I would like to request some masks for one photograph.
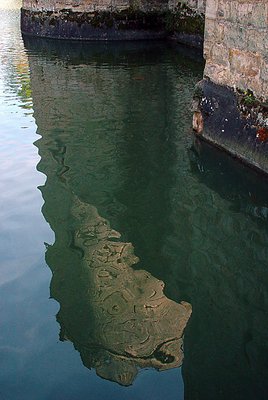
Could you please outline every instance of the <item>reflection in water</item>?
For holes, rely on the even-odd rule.
[[[30,57],[36,121],[43,137],[37,143],[41,157],[39,168],[48,178],[42,190],[44,201],[43,213],[55,233],[55,243],[47,249],[46,259],[53,273],[51,285],[51,296],[59,302],[60,308],[57,319],[61,327],[60,339],[72,341],[86,367],[95,368],[98,375],[125,386],[132,384],[140,368],[152,367],[158,370],[164,370],[181,366],[183,358],[183,333],[191,314],[191,305],[185,302],[177,303],[167,298],[163,293],[164,283],[143,270],[135,270],[131,267],[138,262],[131,243],[120,241],[120,233],[110,228],[108,220],[101,217],[96,208],[88,203],[94,199],[109,215],[111,194],[124,180],[118,161],[121,143],[118,136],[126,123],[124,112],[125,104],[121,104],[125,81],[132,87],[139,80],[125,65],[117,71],[117,77],[113,83],[114,87],[108,87],[115,72],[110,68],[96,69],[94,63],[101,56],[94,54],[89,63],[85,55],[88,65],[81,63],[79,72],[66,63],[64,67],[54,60],[40,63],[36,56]],[[133,50],[130,46],[131,51],[126,53],[125,58],[130,64]],[[45,105],[52,91],[55,97],[53,103]],[[113,114],[109,116],[109,106],[113,107]],[[85,94],[84,101],[75,102]],[[91,100],[86,97],[94,94],[95,98]],[[80,110],[81,106],[87,108],[87,112]],[[67,87],[71,90],[66,93],[62,91]],[[110,133],[106,132],[108,121]],[[109,89],[109,97],[104,91]],[[77,92],[76,83],[81,91]],[[111,178],[109,183],[105,175]],[[155,69],[162,69],[156,65]],[[50,74],[50,87],[48,82]]]
[[[232,157],[221,151],[219,151],[209,144],[197,138],[196,138],[189,153],[191,162],[191,166],[193,173],[197,175],[200,181],[219,193],[221,197],[232,202],[232,210],[235,212],[240,212],[253,217],[268,221],[268,192],[267,185],[268,181],[267,176],[257,173],[250,169],[242,163],[237,162]]]
[[[72,340],[76,349],[80,352],[84,365],[89,368],[94,367],[99,375],[104,378],[115,381],[123,385],[131,385],[138,371],[137,367],[153,367],[159,370],[178,367],[182,364],[183,354],[182,348],[183,342],[183,332],[191,313],[191,307],[189,303],[178,304],[166,298],[163,292],[164,284],[143,270],[133,270],[130,266],[138,261],[131,244],[118,241],[120,234],[110,228],[108,221],[100,217],[95,207],[81,202],[78,198],[74,198],[70,212],[73,220],[71,241],[73,250],[81,254],[80,262],[70,254],[67,263],[73,262],[72,268],[75,268],[75,285],[76,291],[72,290],[74,283],[73,271],[69,274],[62,260],[63,256],[59,258],[58,250],[53,252],[54,245],[48,251],[49,263],[53,272],[51,294],[60,302],[60,309],[57,318],[61,326],[61,338]],[[64,246],[61,252],[65,252]]]
[[[55,234],[55,243],[47,250],[47,262],[52,271],[51,294],[61,305],[58,319],[62,328],[61,337],[71,339],[80,353],[85,365],[96,368],[100,375],[127,384],[134,379],[136,368],[150,365],[161,369],[170,358],[157,352],[165,340],[154,325],[141,324],[151,335],[151,339],[142,343],[149,336],[140,328],[127,344],[126,333],[115,338],[114,332],[118,327],[102,331],[100,315],[108,310],[115,313],[126,306],[122,313],[131,314],[136,303],[140,321],[146,319],[146,313],[158,313],[161,309],[138,307],[141,303],[150,304],[151,288],[161,296],[161,283],[151,275],[165,282],[165,296],[177,302],[184,300],[191,304],[193,312],[185,330],[183,373],[186,399],[216,400],[266,400],[268,392],[268,319],[267,315],[268,303],[268,233],[265,212],[267,205],[267,183],[248,171],[239,174],[236,162],[226,169],[226,158],[214,157],[200,149],[189,157],[186,147],[192,143],[187,131],[191,124],[191,113],[186,110],[191,101],[194,83],[201,77],[202,65],[199,71],[194,62],[186,60],[182,54],[158,44],[139,48],[137,44],[101,47],[79,45],[77,51],[66,44],[59,49],[51,42],[41,41],[41,49],[29,53],[35,118],[42,137],[37,143],[41,159],[38,169],[46,174],[48,180],[42,190],[45,202],[43,212]],[[96,255],[92,252],[108,243],[108,249],[100,253],[100,269],[110,253],[117,260],[122,244],[132,242],[140,259],[139,266],[149,273],[135,272],[135,256],[124,246],[126,257],[115,279],[108,269],[96,276],[97,269],[90,267]],[[94,299],[100,284],[116,286],[117,280],[123,279],[132,291],[115,290],[117,307],[108,305],[103,312]],[[181,335],[169,334],[177,328],[180,333],[191,311],[183,304],[176,304],[165,298],[183,320],[170,325],[167,341],[178,338],[173,344],[177,347]],[[98,224],[109,221],[112,227],[122,234],[122,242],[108,226]],[[129,300],[137,288],[148,289]],[[174,363],[182,356],[178,348]],[[80,208],[86,217],[79,218]],[[109,232],[117,237],[108,238]],[[82,240],[81,229],[86,237]]]
[[[191,239],[190,270],[185,272],[184,296],[193,305],[193,315],[188,326],[185,341],[185,359],[183,370],[185,389],[185,399],[230,399],[235,400],[250,399],[266,400],[268,395],[268,293],[267,244],[268,240],[267,219],[264,211],[268,205],[268,190],[267,179],[202,141],[197,140],[190,154],[190,167],[199,187],[199,193],[195,197],[196,205],[191,208],[188,216],[191,227],[186,238]]]
[[[4,21],[5,25],[4,33],[1,35],[0,40],[1,43],[0,48],[0,72],[1,76],[0,89],[3,84],[4,92],[8,95],[5,100],[13,104],[18,95],[21,101],[20,107],[26,110],[31,110],[32,105],[28,59],[20,36],[19,17],[18,11],[14,10],[18,5],[16,0],[12,2],[7,2],[6,6],[0,2],[0,18]]]

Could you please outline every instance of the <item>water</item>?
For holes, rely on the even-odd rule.
[[[268,314],[267,232],[268,202],[268,180],[192,137],[190,104],[194,85],[202,76],[203,62],[196,54],[166,43],[71,44],[20,38],[18,11],[1,10],[2,29],[0,33],[0,112],[1,116],[0,163],[0,237],[0,400],[149,399],[169,400],[222,399],[268,399]]]

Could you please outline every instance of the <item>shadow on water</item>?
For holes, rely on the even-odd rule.
[[[189,154],[191,171],[200,186],[200,191],[205,198],[206,206],[201,208],[197,219],[193,218],[190,270],[184,277],[188,277],[191,287],[187,299],[192,301],[193,309],[193,317],[188,328],[185,345],[184,379],[187,399],[204,398],[231,399],[266,399],[268,391],[268,356],[267,337],[268,319],[267,304],[268,300],[267,293],[268,274],[267,267],[267,231],[268,191],[267,178],[252,170],[218,149],[196,138]]]
[[[247,166],[239,162],[230,156],[198,138],[196,138],[189,154],[191,161],[192,172],[198,176],[199,181],[205,184],[214,191],[220,194],[221,197],[231,202],[230,208],[235,212],[250,215],[254,218],[258,218],[264,221],[268,221],[268,180],[267,176],[253,170]]]
[[[192,314],[185,331],[183,372],[185,388],[185,399],[266,399],[268,394],[267,307],[268,303],[267,244],[267,182],[201,142],[190,151],[191,137],[187,136],[191,122],[190,106],[194,85],[202,76],[202,66],[200,62],[163,43],[144,43],[107,45],[57,43],[52,41],[33,41],[27,38],[25,42],[28,49],[35,118],[41,138],[36,142],[41,158],[38,168],[48,177],[42,190],[44,201],[43,213],[55,233],[55,243],[47,250],[47,261],[53,273],[50,294],[60,302],[61,308],[57,318],[61,326],[61,338],[71,340],[79,351],[85,365],[96,368],[99,375],[126,385],[132,382],[139,367],[153,366],[160,369],[181,364],[182,356],[180,348],[183,329],[189,317],[191,304]],[[123,328],[122,316],[132,313],[135,305],[141,322],[138,328],[134,320]],[[166,309],[162,318],[161,308],[151,307],[154,297],[161,298]],[[140,260],[135,269],[133,265],[136,259],[131,249],[131,241]],[[114,293],[116,301],[109,300],[110,290]],[[121,262],[123,249],[128,249],[121,266]],[[109,321],[109,335],[103,327]],[[165,296],[162,291],[161,281],[165,282]],[[149,303],[148,311],[140,306]],[[108,298],[107,306],[102,306],[104,299]],[[162,351],[170,342],[172,348]]]

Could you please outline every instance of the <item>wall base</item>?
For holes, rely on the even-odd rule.
[[[21,9],[21,30],[24,35],[28,35],[56,39],[65,39],[89,41],[128,40],[149,40],[169,38],[177,42],[192,47],[202,49],[203,45],[203,33],[199,31],[203,29],[199,20],[203,18],[196,14],[192,19],[196,18],[199,23],[196,28],[196,33],[190,32],[177,32],[174,20],[178,25],[179,13],[173,15],[171,11],[151,11],[145,12],[128,8],[120,11],[73,12],[67,9],[56,12],[50,11],[37,11]]]
[[[205,79],[197,85],[194,103],[194,113],[193,126],[196,134],[209,142],[226,151],[245,163],[263,172],[268,173],[268,146],[267,105],[262,103],[254,98],[253,94],[237,92],[228,87],[217,85]]]
[[[158,39],[165,38],[167,34],[164,28],[164,15],[160,13],[153,13],[131,12],[127,10],[119,12],[105,12],[79,13],[66,10],[56,13],[45,11],[36,12],[22,9],[21,12],[21,33],[35,36],[61,39],[84,40],[131,40]]]

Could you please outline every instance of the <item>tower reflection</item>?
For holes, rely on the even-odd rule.
[[[51,295],[61,304],[57,319],[61,327],[61,340],[71,340],[81,356],[84,365],[89,368],[95,368],[98,375],[126,386],[131,384],[138,372],[138,368],[151,367],[161,370],[178,367],[183,363],[183,332],[191,313],[191,305],[185,302],[178,304],[166,297],[163,293],[164,284],[144,270],[134,270],[131,266],[137,262],[131,243],[124,243],[119,240],[120,234],[110,228],[108,221],[100,217],[95,207],[80,201],[77,197],[73,197],[68,222],[72,221],[66,230],[70,232],[64,236],[69,237],[69,250],[66,258],[67,243],[58,244],[62,239],[60,232],[56,232],[56,240],[54,245],[48,248],[47,261],[53,273],[51,288]]]
[[[126,152],[122,138],[127,110],[121,95],[125,91],[124,85],[132,86],[144,78],[132,76],[132,72],[124,66],[118,70],[113,86],[108,86],[114,73],[112,67],[100,69],[96,67],[102,56],[94,54],[84,55],[75,49],[72,55],[65,53],[63,59],[53,56],[53,45],[48,58],[37,52],[30,54],[31,76],[35,117],[41,137],[36,143],[41,159],[37,168],[47,176],[46,184],[41,189],[44,200],[43,213],[55,234],[55,244],[47,247],[46,260],[53,274],[51,282],[51,296],[59,302],[60,308],[57,317],[60,327],[60,339],[71,341],[80,354],[83,364],[89,368],[94,368],[99,376],[126,386],[131,385],[140,369],[151,367],[160,371],[181,366],[183,359],[183,335],[192,311],[190,303],[182,302],[178,303],[167,298],[163,293],[164,283],[145,271],[133,267],[138,261],[131,243],[121,239],[120,233],[112,228],[107,217],[115,207],[119,213],[121,205],[115,198],[114,192],[118,191],[123,180],[131,178],[120,165],[119,158]],[[105,53],[111,65],[119,59],[131,60],[132,54],[137,58],[135,46],[129,50],[117,46],[115,53]],[[107,101],[111,103],[116,118],[108,113],[109,105],[101,106]],[[154,61],[158,53],[152,44],[152,57]],[[151,73],[159,73],[161,68],[157,63]],[[97,93],[99,98],[91,100],[90,96]],[[107,135],[107,124],[112,132]],[[108,206],[113,201],[113,208]]]

